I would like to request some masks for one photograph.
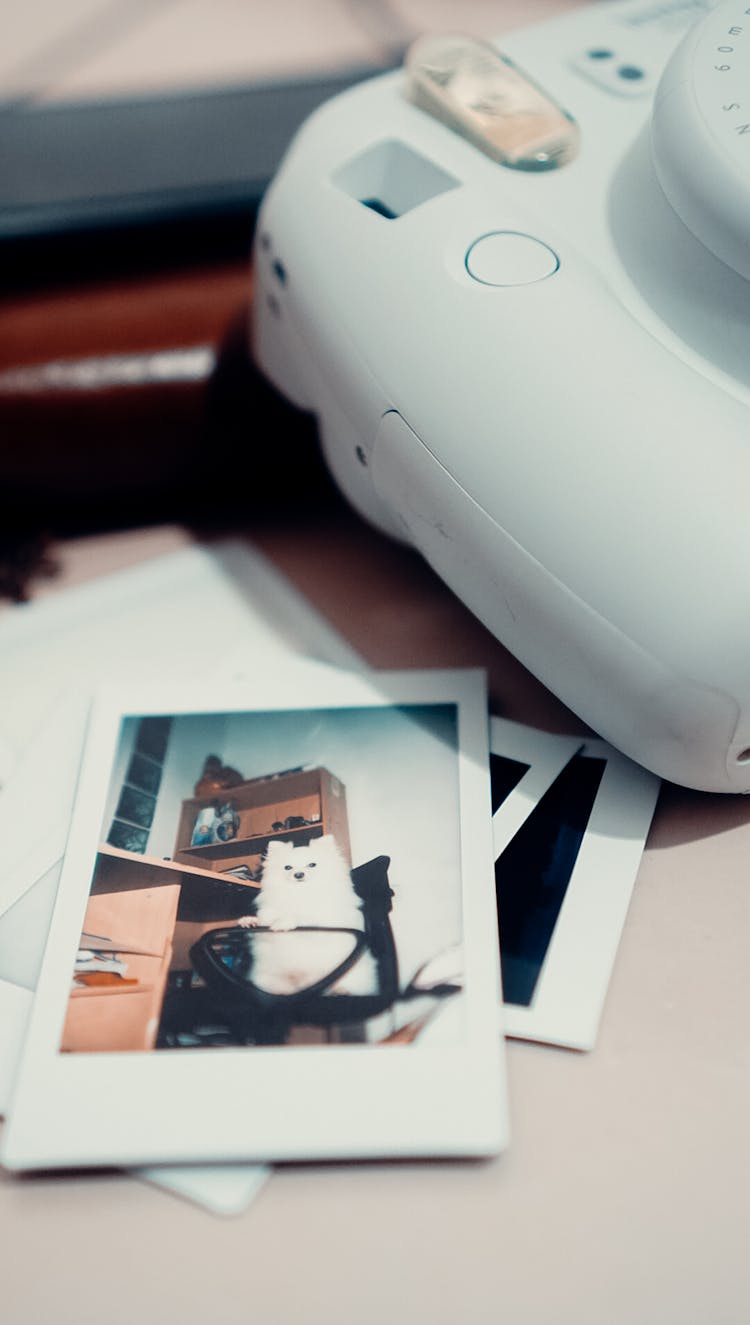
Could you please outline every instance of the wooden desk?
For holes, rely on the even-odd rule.
[[[155,866],[149,878],[140,861],[137,874],[131,871],[124,855],[101,856],[85,915],[83,929],[92,947],[96,948],[96,937],[107,941],[106,951],[114,953],[125,965],[124,984],[108,986],[74,987],[70,994],[61,1047],[64,1052],[142,1051],[154,1048],[172,953],[172,944],[180,892],[180,881],[164,882],[166,871]]]

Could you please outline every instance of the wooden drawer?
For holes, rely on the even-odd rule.
[[[172,949],[169,943],[161,957],[139,957],[128,960],[128,976],[136,975],[138,984],[118,987],[76,989],[70,995],[61,1045],[62,1052],[98,1052],[147,1051],[153,1049],[156,1039]]]

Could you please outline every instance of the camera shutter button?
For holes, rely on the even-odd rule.
[[[530,284],[547,278],[555,273],[560,265],[558,256],[547,244],[530,235],[515,231],[495,231],[482,236],[471,245],[466,254],[465,263],[469,275],[477,282],[496,287],[506,287]]]

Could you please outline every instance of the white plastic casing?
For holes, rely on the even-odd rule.
[[[407,99],[401,72],[359,86],[320,109],[298,134],[265,200],[258,225],[255,348],[261,367],[293,401],[316,412],[327,461],[349,499],[372,523],[416,545],[444,579],[513,652],[596,731],[660,776],[708,791],[750,791],[750,567],[747,508],[750,485],[750,310],[746,283],[694,238],[664,197],[651,162],[649,114],[661,72],[697,3],[609,0],[504,39],[503,49],[574,116],[582,131],[579,156],[562,169],[536,174],[505,169]],[[643,68],[642,96],[616,86],[620,61]],[[593,49],[611,51],[610,74],[586,63]]]

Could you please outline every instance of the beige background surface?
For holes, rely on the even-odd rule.
[[[750,805],[744,800],[663,788],[619,953],[596,1049],[588,1056],[519,1042],[508,1045],[513,1141],[504,1157],[488,1163],[318,1165],[277,1170],[247,1213],[224,1221],[121,1174],[0,1179],[0,1219],[3,1319],[9,1325],[53,1319],[59,1322],[152,1320],[291,1322],[512,1322],[517,1325],[630,1325],[635,1322],[745,1325],[750,1311],[747,1123],[750,1101],[748,933],[750,929]],[[373,664],[477,663],[489,667],[494,710],[558,730],[575,730],[574,720],[470,617],[415,556],[386,542],[344,512],[334,522],[264,532],[259,544]],[[70,544],[64,549],[67,581],[185,542],[181,530],[154,530]]]

